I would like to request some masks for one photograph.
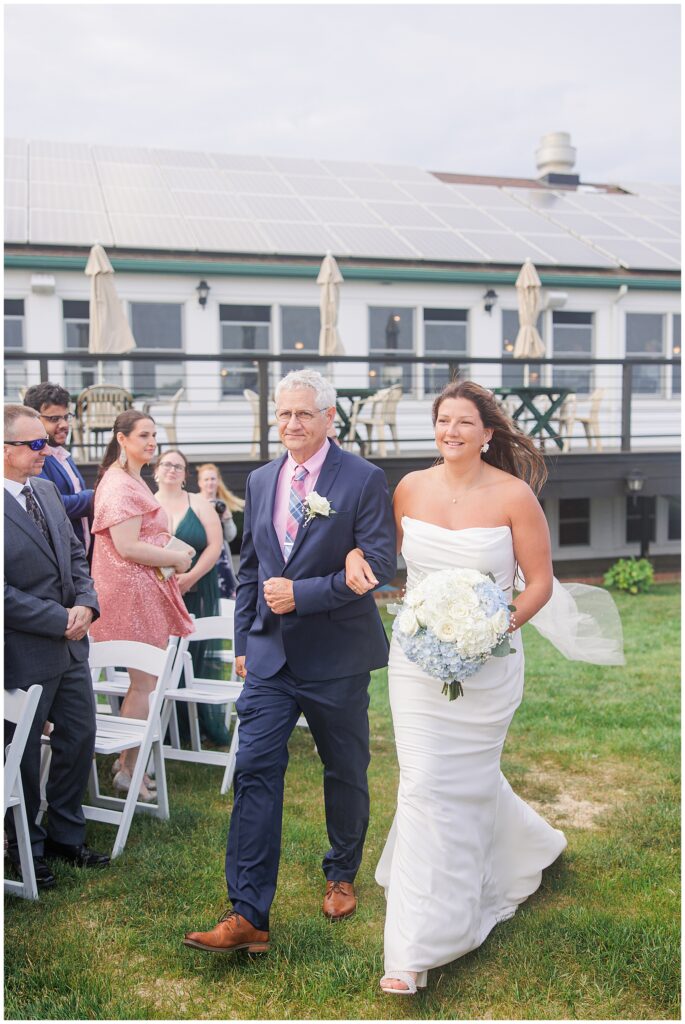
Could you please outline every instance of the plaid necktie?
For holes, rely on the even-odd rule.
[[[308,470],[301,466],[296,471],[292,480],[289,500],[289,504],[284,543],[284,554],[287,561],[291,553],[300,523],[304,517],[304,507],[303,503],[306,495],[305,486],[305,479],[308,474]]]
[[[52,549],[53,545],[48,526],[43,512],[37,500],[34,495],[31,487],[27,484],[22,488],[21,493],[25,498],[26,502],[26,511],[36,526],[41,532]]]

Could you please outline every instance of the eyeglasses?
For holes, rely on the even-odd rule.
[[[293,416],[300,423],[305,425],[310,423],[316,416],[326,411],[324,410],[318,410],[314,413],[309,411],[294,411],[284,410],[284,411],[276,413],[276,417],[279,423],[283,424],[287,424]]]
[[[159,467],[169,470],[178,471],[185,471],[186,468],[184,464],[179,463],[159,462]]]
[[[48,422],[52,425],[56,425],[58,423],[62,421],[66,422],[68,425],[74,417],[72,413],[67,413],[63,415],[48,415],[40,414],[42,419]]]
[[[34,440],[10,441],[5,441],[4,444],[12,446],[21,446],[26,445],[33,451],[42,451],[48,443],[48,438],[39,438]]]

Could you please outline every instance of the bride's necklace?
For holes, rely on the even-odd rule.
[[[451,496],[448,492],[448,497],[452,504],[456,504],[466,496],[470,491],[474,489],[480,484],[481,480],[482,473],[479,473],[477,479],[470,486],[466,488],[459,494],[455,497]]]

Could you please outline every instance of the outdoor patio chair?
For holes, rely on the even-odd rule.
[[[33,685],[27,690],[5,690],[4,707],[4,719],[15,724],[15,730],[11,743],[5,748],[4,782],[4,813],[11,809],[16,833],[22,880],[4,879],[4,892],[37,901],[38,893],[20,767],[21,762],[42,691],[42,685]]]
[[[94,675],[109,671],[112,679],[93,684],[96,693],[117,687],[122,697],[128,688],[128,676],[114,671],[115,667],[139,669],[157,677],[157,683],[149,698],[149,711],[146,719],[125,718],[116,714],[96,712],[95,755],[113,755],[129,749],[140,748],[132,775],[130,788],[125,798],[104,795],[100,791],[95,757],[93,762],[89,784],[90,804],[82,805],[86,819],[119,825],[111,856],[113,860],[124,850],[135,811],[140,811],[165,820],[170,818],[162,742],[161,715],[166,689],[174,685],[181,671],[181,665],[176,659],[178,638],[171,637],[165,650],[137,641],[108,641],[90,644],[89,665]],[[138,794],[150,756],[153,760],[157,787],[156,803],[139,801]],[[46,780],[49,768],[49,737],[43,737],[44,746],[41,779]],[[43,798],[41,812],[46,808]]]
[[[178,445],[176,424],[177,424],[178,407],[185,392],[185,387],[180,387],[174,395],[170,398],[169,403],[164,403],[164,408],[169,407],[169,420],[159,419],[152,410],[154,405],[159,404],[154,401],[149,401],[144,404],[143,411],[149,414],[153,417],[158,428],[163,428],[166,434],[166,443],[167,447],[174,447]],[[158,403],[162,405],[162,400]],[[162,446],[160,442],[160,451]]]
[[[559,410],[559,414],[555,423],[560,437],[563,441],[562,451],[567,454],[570,450],[576,419],[576,413],[577,399],[575,393],[570,393],[564,400]]]
[[[605,389],[601,388],[596,388],[590,396],[590,404],[588,414],[576,415],[575,419],[583,425],[589,448],[595,448],[598,453],[602,451],[601,431],[599,419],[599,414],[601,406],[605,393]]]
[[[385,429],[389,429],[394,445],[395,453],[399,455],[400,451],[397,434],[397,406],[402,396],[402,384],[397,384],[378,391],[371,401],[371,411],[369,415],[357,415],[355,423],[355,429],[360,425],[365,425],[367,432],[367,440],[366,444],[367,452],[371,452],[374,447],[374,431],[377,431],[379,455],[384,458],[387,454],[385,435]]]
[[[133,407],[133,396],[121,386],[98,384],[86,388],[77,396],[75,413],[74,432],[82,457],[88,459],[98,456],[99,452],[103,452],[117,416],[122,412]]]
[[[252,458],[259,456],[260,437],[259,406],[259,395],[253,390],[247,388],[243,390],[243,394],[250,406],[253,418],[253,427],[251,453]],[[270,418],[268,423],[269,429],[273,426],[277,426],[277,420],[274,418]]]
[[[220,791],[222,795],[229,791],[233,778],[238,740],[238,718],[233,714],[235,702],[242,691],[242,681],[236,680],[232,670],[230,680],[195,677],[189,646],[191,642],[219,640],[233,643],[234,634],[233,611],[228,614],[194,619],[195,631],[179,643],[178,658],[182,662],[185,686],[180,687],[180,672],[164,692],[165,704],[162,715],[162,736],[169,729],[171,744],[163,747],[166,759],[221,766],[224,770]],[[227,725],[230,731],[230,743],[227,751],[211,751],[202,749],[197,704],[207,704],[226,707]],[[175,716],[175,704],[181,702],[187,704],[191,749],[181,748]]]

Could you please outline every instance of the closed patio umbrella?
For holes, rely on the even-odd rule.
[[[99,244],[95,244],[91,249],[84,273],[91,278],[91,290],[89,316],[89,353],[95,355],[109,353],[125,353],[135,348],[136,343],[127,320],[113,280],[114,271],[104,248]],[[100,361],[98,367],[98,379],[102,383],[103,365]]]
[[[516,281],[516,289],[518,294],[519,320],[520,326],[515,342],[513,354],[514,358],[542,358],[545,352],[544,345],[536,326],[540,302],[541,282],[536,268],[528,258],[523,265]]]
[[[338,333],[337,326],[339,295],[339,285],[344,281],[336,261],[329,251],[322,262],[317,282],[321,289],[320,304],[320,317],[321,323],[319,339],[319,355],[323,357],[344,354],[344,349]]]

